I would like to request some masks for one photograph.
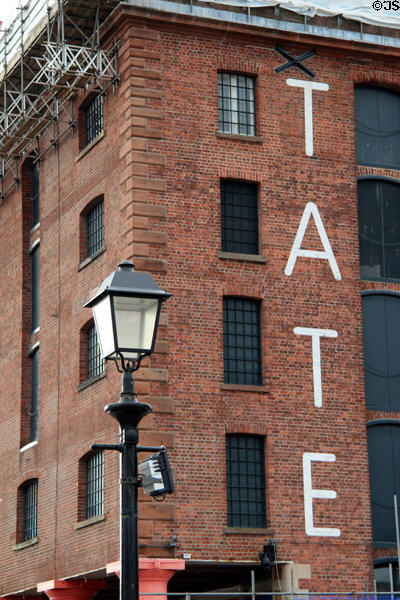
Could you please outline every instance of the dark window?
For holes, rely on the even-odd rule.
[[[31,396],[30,419],[30,442],[34,441],[38,439],[38,422],[39,400],[39,347],[31,354],[31,366],[32,370],[31,387]]]
[[[226,436],[226,455],[227,489],[228,527],[266,527],[265,489],[265,470],[264,447],[264,438],[257,436],[232,434]]]
[[[382,558],[374,561],[374,568],[375,590],[377,592],[400,592],[399,570],[396,558]]]
[[[87,256],[90,257],[104,246],[104,200],[102,199],[86,214],[86,244]]]
[[[369,462],[373,541],[377,546],[386,547],[396,546],[395,514],[394,509],[394,495],[397,495],[400,508],[400,422],[397,424],[381,422],[374,426],[373,421],[367,429],[368,437],[368,450]]]
[[[40,210],[39,187],[39,166],[38,162],[32,164],[32,227],[38,224],[40,220]]]
[[[383,562],[374,565],[374,570],[375,588],[376,592],[396,592],[400,591],[399,570],[398,571],[397,559],[391,558],[386,559],[377,559]]]
[[[400,411],[400,296],[385,294],[365,294],[362,298],[365,388],[367,409],[385,411]]]
[[[259,250],[258,245],[258,219],[257,184],[235,181],[221,181],[221,217],[222,251],[231,252],[253,254],[258,254]]]
[[[87,329],[87,361],[86,378],[90,379],[104,372],[104,361],[101,357],[98,341],[96,329],[94,325],[93,325]]]
[[[255,300],[226,297],[223,301],[223,335],[224,357],[224,382],[232,384],[262,385],[261,347],[260,320],[260,302]]]
[[[400,185],[386,180],[372,179],[360,180],[358,186],[359,241],[360,245],[360,271],[362,279],[400,279]]]
[[[400,95],[394,92],[383,88],[365,87],[355,88],[356,139],[357,159],[358,164],[391,168],[400,168]]]
[[[85,122],[86,144],[88,144],[96,138],[103,130],[103,95],[97,95],[87,106],[85,110]]]
[[[235,134],[255,135],[256,131],[255,126],[255,77],[226,73],[218,73],[218,97],[219,119],[219,131]]]
[[[39,327],[40,321],[40,246],[37,244],[31,253],[32,279],[32,331],[35,331]]]
[[[38,483],[37,478],[28,482],[23,489],[23,524],[22,541],[31,540],[37,536],[38,520]]]
[[[92,455],[86,462],[86,506],[85,517],[86,519],[103,514],[104,488],[104,455],[103,450]]]

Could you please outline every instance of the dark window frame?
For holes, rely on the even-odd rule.
[[[239,385],[262,385],[263,381],[262,348],[262,336],[261,301],[253,298],[232,296],[223,296],[223,347],[224,369],[224,383]]]
[[[259,255],[259,187],[258,183],[248,181],[232,179],[220,179],[220,186],[221,220],[221,250],[224,252],[229,252],[245,254]]]
[[[256,136],[257,132],[257,126],[256,121],[257,115],[256,92],[257,78],[255,75],[226,71],[219,71],[217,75],[218,91],[218,131],[235,135]]]
[[[395,130],[390,136],[387,130],[382,130],[380,121],[385,119],[385,115],[392,115],[389,119],[393,117],[393,108],[388,107],[388,104],[396,98],[397,100],[397,119],[400,125],[400,93],[396,90],[383,86],[370,84],[356,86],[354,91],[355,103],[355,117],[356,151],[357,163],[361,165],[381,168],[396,169],[400,169],[400,143],[398,139],[398,130]],[[376,106],[371,107],[369,116],[364,115],[364,122],[362,122],[360,112],[364,112],[368,106],[368,102],[365,96],[361,99],[359,96],[359,90],[368,90],[369,102],[373,102],[373,95],[376,94]],[[385,150],[385,142],[388,146],[388,141],[391,136],[394,144],[398,145],[397,152],[390,148],[390,144]],[[394,155],[398,156],[398,164],[390,162]],[[385,105],[381,111],[381,104],[385,102]],[[374,129],[375,121],[378,126]],[[386,96],[386,102],[383,100]],[[362,138],[366,135],[366,139]]]
[[[83,379],[85,381],[89,381],[103,375],[105,368],[105,361],[101,357],[99,343],[98,345],[97,333],[94,321],[91,321],[83,330],[85,341],[84,348],[85,346],[85,373]]]
[[[236,433],[228,433],[225,438],[226,448],[226,478],[227,500],[227,519],[228,527],[251,528],[263,528],[267,527],[266,504],[265,448],[265,436]]]
[[[40,222],[40,189],[39,166],[39,161],[32,161],[32,228],[36,227]]]
[[[97,138],[104,130],[104,98],[102,94],[98,93],[90,99],[84,108],[85,138],[85,145],[87,146]]]
[[[39,388],[40,366],[40,347],[38,343],[30,350],[29,357],[31,361],[31,399],[29,415],[30,419],[30,430],[29,443],[33,442],[38,440],[38,428],[39,406]]]
[[[90,204],[90,208],[85,212],[86,230],[86,256],[88,259],[104,248],[104,196],[100,196],[95,202]]]
[[[21,486],[22,503],[21,522],[21,541],[26,542],[32,540],[37,537],[38,533],[38,479],[34,478],[27,481]]]
[[[373,538],[373,546],[379,548],[396,548],[395,524],[393,497],[391,493],[388,506],[381,497],[375,499],[375,506],[374,507],[373,496],[374,488],[378,488],[381,495],[383,487],[381,480],[374,486],[371,458],[371,438],[368,436],[368,451],[371,497],[371,514]],[[384,509],[388,509],[393,513],[389,519],[387,515],[382,520],[386,523],[392,523],[393,533],[392,540],[379,540],[375,538],[379,532],[379,520],[377,516],[378,512]],[[390,419],[378,419],[367,422],[367,432],[375,429],[386,427],[395,428],[400,434],[400,420]],[[392,442],[389,453],[392,460],[383,460],[378,466],[378,470],[380,477],[384,476],[384,469],[390,464],[394,470],[399,463],[393,457],[393,448],[398,447],[398,443],[393,446]],[[400,505],[400,468],[398,473],[393,472],[394,484],[398,489],[399,493],[397,494]],[[381,451],[382,444],[380,439],[378,446]],[[387,477],[383,477],[386,485],[388,481]],[[391,429],[391,440],[393,443],[392,431]]]
[[[371,281],[377,281],[400,282],[400,255],[398,261],[389,255],[389,249],[397,245],[400,253],[400,225],[390,212],[395,210],[396,206],[393,202],[389,207],[388,203],[390,196],[388,187],[386,195],[383,190],[385,186],[392,186],[397,188],[399,197],[397,201],[400,213],[400,181],[393,178],[376,175],[358,177],[358,216],[360,259],[360,276],[362,280]],[[375,253],[375,261],[380,253],[381,257],[376,266],[383,271],[383,275],[375,275],[366,270],[373,267],[366,264]],[[373,190],[362,196],[362,189],[365,183],[375,184],[376,203],[372,204],[371,199]],[[399,276],[395,277],[386,275],[397,261],[399,265]],[[380,221],[368,219],[367,208],[371,211],[376,210],[379,214]],[[399,242],[385,241],[387,237],[396,234],[396,225],[399,230],[398,238]],[[368,231],[376,223],[378,234]],[[374,240],[371,235],[380,235],[382,240]],[[388,223],[389,231],[386,231],[385,224]],[[361,222],[361,214],[364,214],[364,221]],[[363,207],[370,199],[369,206]]]
[[[104,451],[102,450],[93,453],[85,460],[85,519],[89,519],[104,514]]]
[[[395,593],[400,591],[400,581],[398,563],[398,557],[383,557],[385,558],[375,559],[374,562],[374,570],[375,588],[377,593]],[[387,568],[390,580],[386,583],[385,590],[382,585],[378,586],[375,575],[377,571]]]
[[[31,291],[31,331],[33,332],[39,329],[40,325],[40,244],[39,241],[33,245],[30,250],[31,264],[31,282],[32,286]]]
[[[367,333],[370,321],[366,308],[365,298],[372,297],[382,298],[386,297],[396,299],[398,305],[400,310],[400,293],[389,290],[367,290],[362,292],[363,345],[365,388],[365,399],[367,410],[377,410],[383,412],[397,412],[399,408],[392,404],[393,399],[398,397],[396,391],[393,387],[397,380],[398,372],[392,373],[390,371],[391,362],[385,366],[386,371],[382,371],[380,363],[378,366],[371,361],[374,355],[369,345],[374,343],[374,339],[367,339]],[[397,340],[397,336],[392,334],[392,329],[389,322],[393,319],[388,317],[388,306],[385,304],[383,316],[392,340]],[[382,361],[384,357],[388,357],[388,340],[386,339],[384,348],[379,346],[377,352],[378,361]],[[382,335],[383,327],[376,315],[371,320],[373,331],[378,332],[380,337]],[[383,402],[384,398],[388,398],[388,405]],[[380,404],[375,403],[376,397],[379,398]],[[388,387],[381,387],[385,381]],[[394,384],[389,380],[394,378]],[[379,381],[383,381],[380,385]]]

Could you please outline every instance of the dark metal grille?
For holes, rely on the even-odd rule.
[[[259,250],[258,245],[258,215],[257,192],[257,184],[234,181],[221,181],[221,236],[222,234],[221,246],[223,251],[230,252],[254,254],[258,254]]]
[[[85,113],[85,124],[86,140],[86,144],[88,144],[96,138],[103,130],[103,95],[97,95],[93,100],[86,108]]]
[[[37,536],[38,518],[38,481],[35,479],[26,484],[23,491],[24,495],[23,502],[23,542],[34,538]]]
[[[226,436],[226,459],[228,527],[266,527],[265,478],[264,438],[258,436],[231,434]]]
[[[39,327],[40,321],[40,247],[38,244],[33,250],[31,254],[32,283],[32,331],[35,331]]]
[[[40,220],[40,213],[39,190],[39,166],[37,162],[32,165],[32,227],[38,224]]]
[[[224,382],[232,384],[262,385],[260,314],[260,302],[255,300],[226,297],[223,301],[223,335],[224,357]]]
[[[103,514],[104,490],[104,455],[103,451],[100,451],[91,456],[86,463],[86,506],[85,515],[86,519]]]
[[[104,201],[102,198],[88,213],[86,217],[87,247],[87,256],[90,257],[104,246]]]
[[[255,135],[256,131],[255,126],[255,77],[226,73],[218,73],[218,97],[219,119],[219,131],[235,134]]]
[[[94,377],[103,373],[104,369],[104,360],[101,358],[100,349],[98,342],[97,333],[94,325],[87,330],[87,379]]]
[[[360,271],[362,279],[400,279],[400,185],[384,180],[367,179],[359,182],[358,189],[359,236],[360,246]]]
[[[39,399],[39,347],[34,352],[31,357],[32,364],[31,393],[31,406],[30,415],[31,419],[30,424],[30,442],[34,441],[38,439],[38,421]]]

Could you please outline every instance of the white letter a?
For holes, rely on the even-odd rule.
[[[328,260],[334,276],[336,280],[341,280],[341,275],[321,219],[317,206],[313,202],[309,202],[306,206],[292,247],[288,261],[285,269],[285,273],[288,277],[292,274],[295,263],[298,256],[303,257],[323,259]],[[324,251],[301,249],[303,239],[311,214],[312,214],[322,243]]]

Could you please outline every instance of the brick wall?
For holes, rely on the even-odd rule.
[[[296,56],[312,47],[302,39],[278,38],[275,34],[151,15],[127,8],[116,13],[108,35],[118,37],[121,85],[104,99],[104,135],[88,152],[80,154],[79,135],[64,136],[57,152],[48,151],[40,163],[41,210],[40,229],[41,261],[40,384],[39,444],[20,454],[21,402],[25,392],[22,369],[27,351],[24,332],[21,248],[26,262],[22,206],[25,190],[20,188],[0,207],[3,285],[0,427],[0,498],[0,554],[5,565],[0,576],[2,595],[36,586],[37,582],[97,570],[118,558],[118,457],[105,452],[105,520],[78,529],[79,462],[93,442],[116,442],[116,425],[103,413],[103,405],[118,398],[119,377],[111,363],[104,377],[78,391],[81,380],[80,331],[92,315],[82,307],[106,275],[123,259],[133,259],[137,269],[149,271],[173,295],[163,307],[156,352],[137,373],[136,387],[140,400],[152,403],[153,413],[142,422],[140,440],[144,444],[166,444],[174,472],[177,493],[160,505],[140,495],[140,532],[143,556],[171,556],[174,551],[166,547],[172,535],[178,536],[177,556],[189,551],[194,559],[255,561],[269,537],[276,537],[278,559],[311,566],[311,577],[301,584],[311,590],[362,590],[371,576],[372,555],[362,351],[361,290],[374,286],[359,282],[356,176],[367,171],[355,164],[354,85],[360,81],[390,83],[396,78],[392,59],[378,58],[366,66],[359,48],[340,48],[339,42],[314,40],[318,54],[306,63],[330,89],[313,94],[314,157],[305,156],[303,90],[286,85],[287,77],[306,79],[293,67],[277,76],[272,69],[283,61],[273,50],[276,40]],[[227,531],[225,456],[225,433],[264,434],[266,441],[267,521],[265,530],[257,533]],[[225,294],[262,300],[263,385],[257,389],[223,386],[222,301]],[[248,180],[259,184],[260,251],[265,263],[220,257],[220,178]],[[257,76],[257,140],[218,136],[217,72],[223,69]],[[343,279],[337,282],[327,261],[298,257],[291,277],[283,273],[306,203],[316,203]],[[336,500],[314,500],[314,525],[341,528],[341,537],[310,537],[305,534],[302,458],[304,452],[334,453],[337,462],[313,464],[313,487],[338,491]],[[39,479],[39,543],[30,547],[13,551],[16,540],[17,487],[32,476]],[[105,223],[105,251],[81,268],[80,220],[82,212],[98,195],[104,195]],[[338,338],[321,340],[323,406],[314,407],[311,338],[293,334],[294,326],[337,330]],[[311,219],[302,246],[319,250],[322,243]],[[75,101],[75,114],[85,98],[84,91]]]

